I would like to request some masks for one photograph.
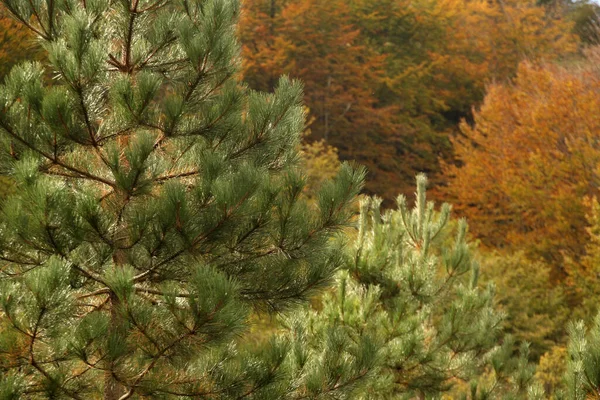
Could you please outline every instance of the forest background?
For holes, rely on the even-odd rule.
[[[452,202],[455,214],[468,219],[471,236],[478,241],[483,281],[495,281],[497,306],[508,314],[505,329],[519,341],[531,342],[530,360],[538,364],[537,374],[549,393],[559,386],[566,353],[567,321],[574,317],[590,321],[597,311],[596,300],[600,290],[600,205],[597,199],[600,185],[600,34],[597,4],[584,2],[510,0],[244,0],[239,35],[243,45],[243,79],[254,89],[272,92],[280,75],[288,75],[303,81],[308,117],[303,152],[311,188],[335,174],[341,160],[356,160],[369,169],[365,194],[381,196],[384,207],[393,207],[397,194],[411,195],[417,172],[427,172],[435,200]],[[22,59],[42,58],[42,52],[28,31],[0,10],[0,78]],[[3,180],[2,191],[10,190],[10,181]]]

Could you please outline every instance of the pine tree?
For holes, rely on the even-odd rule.
[[[453,389],[455,394],[466,391],[470,399],[498,398],[510,394],[528,393],[534,371],[527,363],[525,346],[522,358],[513,358],[516,343],[506,336],[501,346],[503,315],[493,309],[493,285],[483,288],[478,285],[479,267],[470,244],[466,240],[467,226],[464,220],[456,222],[450,220],[450,207],[445,203],[439,212],[434,211],[434,203],[426,201],[426,178],[421,174],[417,179],[416,206],[410,210],[403,195],[398,198],[398,210],[380,212],[380,199],[367,198],[362,202],[358,234],[347,249],[343,268],[337,276],[337,288],[324,297],[321,310],[307,312],[304,318],[287,321],[294,331],[309,338],[314,352],[321,355],[320,365],[325,369],[334,364],[342,377],[352,375],[356,364],[361,366],[363,377],[355,386],[352,399],[403,398],[412,399],[438,398]],[[472,381],[472,386],[452,389],[455,383]],[[477,379],[487,370],[486,381]]]
[[[568,353],[566,371],[564,379],[566,387],[565,393],[561,393],[561,397],[570,400],[577,400],[598,399],[600,391],[600,314],[595,319],[590,330],[586,332],[584,321],[574,322],[569,325],[569,333],[570,339],[567,349]]]
[[[554,399],[577,400],[583,400],[596,399],[600,398],[600,314],[598,314],[593,321],[589,329],[586,329],[586,325],[583,320],[571,322],[568,327],[569,337],[565,369],[566,371],[563,380],[565,388],[557,391],[554,395]]]
[[[0,398],[106,399],[243,398],[277,399],[308,392],[310,363],[298,356],[303,343],[274,339],[256,349],[245,349],[241,340],[252,309],[281,310],[307,298],[326,282],[341,260],[340,250],[329,240],[351,217],[349,206],[361,187],[365,171],[344,165],[334,180],[323,185],[313,207],[303,197],[304,178],[297,167],[299,135],[303,128],[302,92],[300,83],[281,78],[273,94],[252,92],[239,83],[239,47],[234,34],[239,5],[235,0],[3,0],[8,10],[43,41],[54,80],[51,86],[43,84],[41,64],[27,63],[14,68],[0,87],[0,173],[14,178],[15,190],[0,204]],[[341,389],[329,382],[310,393]]]

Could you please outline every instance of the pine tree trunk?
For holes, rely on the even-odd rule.
[[[108,363],[108,367],[104,376],[104,400],[117,400],[125,393],[125,389],[117,380],[114,375],[116,364],[115,360],[111,359]],[[113,292],[111,290],[110,297],[110,320],[108,330],[108,336],[110,337],[118,331],[120,323],[118,310],[120,303],[118,296]],[[126,261],[126,256],[122,250],[117,250],[113,256],[113,262],[117,265],[123,265]]]
[[[117,381],[113,375],[113,372],[115,368],[115,364],[114,360],[110,360],[104,378],[104,400],[118,400],[124,392],[123,386]],[[119,324],[117,309],[119,304],[119,300],[115,293],[110,293],[110,319],[108,331],[109,336],[113,335]]]

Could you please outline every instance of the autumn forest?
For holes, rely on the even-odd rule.
[[[472,237],[478,241],[484,264],[482,278],[496,282],[498,303],[508,314],[508,330],[520,340],[530,341],[532,358],[541,362],[539,376],[555,376],[557,360],[565,355],[566,322],[574,315],[584,318],[595,315],[600,261],[600,207],[596,199],[598,193],[600,80],[597,17],[595,3],[515,1],[390,1],[246,0],[239,33],[243,46],[244,79],[255,89],[270,90],[278,75],[288,74],[304,81],[310,134],[305,137],[312,174],[319,175],[327,168],[312,161],[318,159],[356,160],[369,169],[365,193],[383,197],[385,206],[392,206],[400,192],[411,198],[415,173],[423,171],[429,175],[435,200],[450,202],[456,215],[467,219]],[[544,383],[557,384],[552,378]]]
[[[600,399],[600,185],[600,5],[582,0],[79,0],[1,0],[0,7],[0,381],[0,400],[61,398],[118,400],[133,399]]]

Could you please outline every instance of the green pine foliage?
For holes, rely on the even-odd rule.
[[[548,398],[543,386],[535,377],[536,366],[530,362],[529,343],[522,342],[516,355],[515,352],[516,343],[511,336],[506,336],[500,346],[496,348],[489,359],[489,363],[482,374],[476,376],[466,385],[457,385],[457,398],[464,400],[540,400]]]
[[[388,399],[439,398],[457,383],[470,381],[491,368],[504,372],[511,371],[528,369],[520,377],[524,391],[533,373],[525,358],[513,359],[514,343],[507,338],[503,347],[497,344],[502,336],[503,315],[493,309],[493,285],[482,288],[478,283],[479,267],[470,244],[466,241],[467,227],[465,222],[450,223],[450,206],[444,204],[439,212],[434,210],[434,204],[426,200],[426,177],[420,174],[417,179],[416,206],[410,210],[403,195],[398,198],[398,209],[380,212],[380,199],[367,198],[362,201],[358,234],[347,247],[343,269],[337,276],[337,287],[324,297],[321,310],[307,312],[304,318],[287,322],[298,335],[308,335],[313,353],[321,355],[321,368],[335,367],[338,373],[330,379],[353,387],[351,399]],[[498,392],[505,382],[490,375],[490,392]],[[350,378],[356,369],[363,371],[364,378],[353,382]],[[472,390],[477,394],[481,393],[484,385],[475,382]],[[491,398],[477,395],[473,399]],[[322,380],[314,385],[325,385]]]
[[[583,321],[569,324],[569,333],[570,339],[567,348],[568,355],[567,360],[566,373],[564,378],[566,389],[562,396],[556,397],[571,400],[577,400],[598,399],[600,395],[600,313],[595,319],[590,330],[586,331],[585,325]]]
[[[323,185],[313,205],[302,196],[305,180],[297,167],[299,138],[304,125],[301,84],[282,78],[272,95],[250,91],[238,82],[239,48],[234,32],[240,5],[235,0],[3,0],[8,9],[43,40],[54,79],[51,86],[44,85],[42,65],[30,62],[14,68],[0,87],[0,173],[10,177],[15,185],[0,206],[0,399],[131,399],[219,398],[276,399],[342,391],[330,378],[338,365],[319,365],[304,352],[305,339],[298,337],[293,342],[275,339],[246,351],[241,344],[252,308],[267,311],[283,310],[312,296],[329,279],[342,260],[341,248],[332,245],[331,237],[349,222],[351,204],[362,185],[364,171],[343,165],[335,179]],[[361,375],[360,362],[345,372],[347,381]],[[461,303],[478,303],[466,288]],[[495,318],[486,316],[481,326],[494,325]]]

